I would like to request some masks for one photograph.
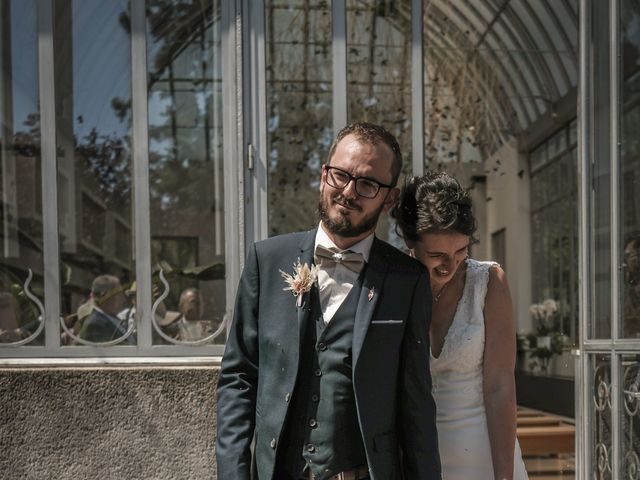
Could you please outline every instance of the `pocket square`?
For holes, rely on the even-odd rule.
[[[404,323],[404,320],[398,319],[400,320],[393,319],[390,319],[386,320],[373,320],[372,319],[371,324],[400,324]]]

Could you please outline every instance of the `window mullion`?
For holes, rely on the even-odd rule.
[[[424,70],[423,63],[424,59],[423,44],[423,15],[422,0],[412,0],[412,55],[411,60],[412,64],[411,79],[412,86],[411,90],[412,100],[412,141],[413,175],[422,175],[424,172],[423,154],[424,150]]]
[[[44,272],[44,301],[46,326],[45,331],[45,344],[47,350],[57,350],[60,345],[60,294],[58,216],[57,168],[56,151],[55,98],[53,18],[53,0],[39,0],[38,5],[38,73],[40,116],[43,214]]]
[[[347,45],[346,8],[346,0],[333,0],[332,5],[333,67],[333,123],[334,135],[347,124],[348,113],[347,110]]]
[[[132,69],[132,109],[133,135],[132,142],[134,182],[135,186],[134,199],[134,214],[137,304],[138,344],[140,351],[151,348],[152,340],[151,308],[152,302],[151,264],[150,213],[149,182],[148,129],[147,72],[145,0],[131,0],[131,35],[132,49],[131,53]]]

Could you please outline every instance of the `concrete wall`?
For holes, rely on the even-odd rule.
[[[136,368],[30,369],[0,369],[0,477],[4,480],[93,480],[133,480],[216,479],[214,455],[215,419],[215,388],[218,372],[214,367],[172,368]]]
[[[517,332],[528,332],[532,330],[532,322],[528,309],[531,303],[532,277],[532,258],[530,198],[530,185],[529,170],[526,157],[518,151],[514,143],[505,145],[485,163],[490,173],[487,177],[487,217],[486,244],[490,246],[492,233],[506,228],[506,262],[505,269],[514,305]]]
[[[511,144],[507,144],[483,163],[472,162],[447,165],[447,171],[456,177],[465,188],[473,187],[470,192],[474,206],[474,213],[478,222],[478,229],[476,233],[479,243],[472,246],[471,257],[480,260],[495,260],[495,253],[491,251],[492,245],[492,234],[504,228],[506,232],[506,262],[505,269],[513,301],[517,332],[528,332],[532,330],[532,322],[528,309],[531,302],[531,291],[532,287],[530,189],[529,170],[526,157],[517,150],[515,140]],[[485,182],[474,181],[473,177],[485,177]]]

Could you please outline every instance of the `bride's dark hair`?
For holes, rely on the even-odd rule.
[[[477,228],[477,223],[472,211],[472,202],[468,193],[455,178],[445,172],[429,171],[422,176],[414,176],[407,179],[401,192],[399,202],[393,209],[391,214],[396,221],[396,232],[405,239],[411,241],[418,241],[421,234],[447,231],[468,235],[472,241],[477,241],[473,236]]]

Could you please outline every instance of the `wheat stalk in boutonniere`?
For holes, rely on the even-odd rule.
[[[282,290],[288,291],[292,291],[293,295],[296,296],[296,306],[299,307],[302,305],[302,298],[303,294],[309,292],[312,286],[316,280],[319,267],[314,265],[310,267],[306,263],[301,264],[299,258],[295,264],[294,262],[294,275],[289,274],[281,270],[280,272],[287,285],[289,285]]]

